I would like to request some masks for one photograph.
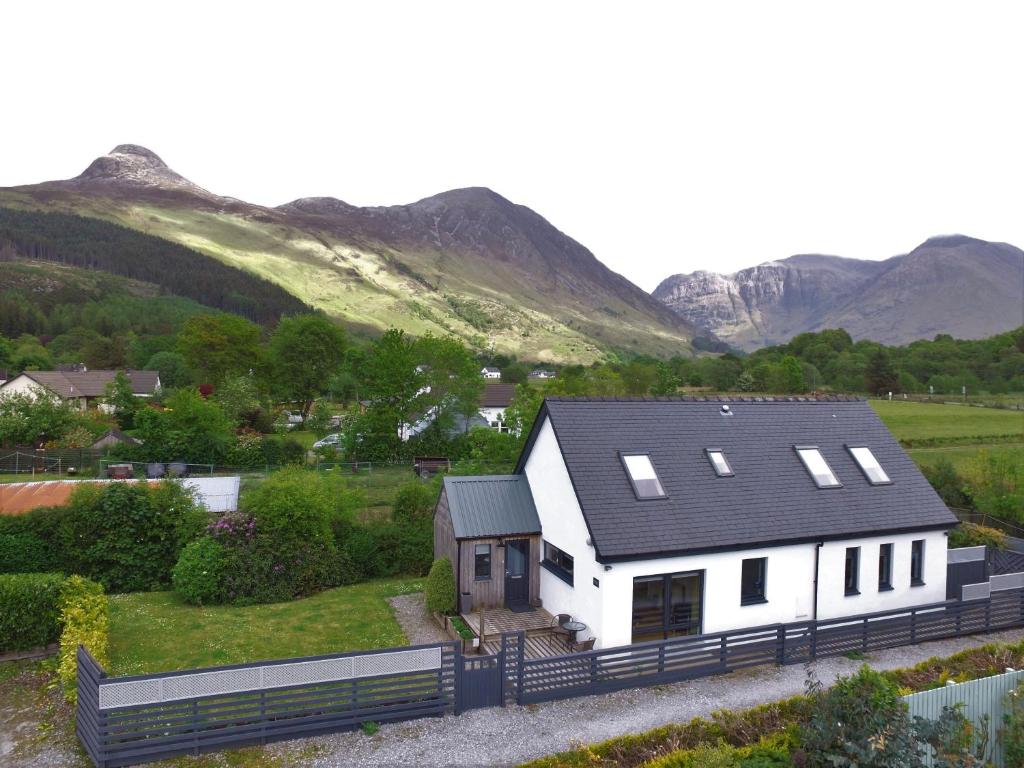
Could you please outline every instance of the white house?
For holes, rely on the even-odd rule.
[[[490,427],[499,431],[505,431],[504,416],[505,411],[511,404],[515,394],[515,384],[505,384],[487,383],[481,397],[479,414],[487,423]]]
[[[588,625],[581,637],[594,637],[598,647],[802,620],[833,618],[943,601],[946,596],[946,533],[957,521],[867,403],[853,398],[732,400],[680,399],[638,400],[547,398],[513,474],[495,488],[506,488],[511,478],[528,486],[528,493],[481,498],[485,478],[447,478],[435,516],[435,550],[465,564],[488,539],[487,524],[497,528],[505,582],[488,591],[475,583],[473,593],[495,605],[528,598],[554,614],[568,614]],[[517,521],[522,536],[510,534],[502,516]],[[459,527],[473,535],[460,538]]]
[[[486,379],[497,380],[501,380],[501,372],[498,368],[490,366],[486,366],[481,369],[481,376]]]
[[[28,371],[15,376],[0,386],[0,397],[10,394],[26,394],[36,398],[44,395],[61,399],[83,410],[104,396],[107,385],[114,381],[118,371],[112,370],[60,370],[56,371]],[[145,398],[152,397],[161,386],[158,371],[126,370],[125,375],[129,381],[135,396]]]
[[[551,379],[556,377],[556,372],[552,370],[542,369],[537,369],[528,373],[528,378],[534,380],[544,380]]]

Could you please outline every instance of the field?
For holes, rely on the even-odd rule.
[[[111,675],[136,674],[403,645],[407,642],[387,602],[387,597],[421,591],[423,582],[412,579],[393,579],[365,583],[329,590],[305,599],[282,603],[242,607],[223,606],[197,607],[186,605],[172,592],[135,593],[111,596]]]
[[[908,449],[909,455],[921,466],[933,465],[940,459],[948,459],[962,476],[972,476],[974,463],[982,451],[995,455],[1015,457],[1024,463],[1024,411],[994,409],[950,404],[878,401],[872,401],[872,406],[893,433]]]

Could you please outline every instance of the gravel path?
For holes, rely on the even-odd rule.
[[[428,644],[451,640],[426,610],[423,593],[414,593],[389,598],[389,602],[399,624],[406,635],[411,645]]]
[[[630,733],[638,733],[673,722],[684,722],[719,709],[743,709],[804,692],[805,666],[780,667],[763,667],[727,675],[669,685],[527,706],[473,710],[466,714],[384,725],[372,736],[354,731],[317,739],[316,757],[309,764],[323,767],[348,766],[511,766],[572,747]],[[1024,629],[902,647],[871,654],[864,660],[853,661],[843,657],[820,660],[811,666],[820,680],[827,683],[840,674],[849,674],[864,663],[881,670],[908,667],[933,656],[946,656],[967,648],[995,642],[1019,642],[1024,639]],[[295,747],[295,741],[280,748]]]

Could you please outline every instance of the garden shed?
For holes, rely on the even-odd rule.
[[[465,613],[482,608],[508,607],[513,610],[525,610],[539,604],[541,529],[529,484],[522,474],[468,477],[445,477],[434,515],[434,549],[436,557],[449,557],[454,569],[460,612]]]

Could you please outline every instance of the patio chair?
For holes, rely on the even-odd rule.
[[[553,628],[552,633],[557,636],[561,637],[567,646],[569,646],[571,635],[569,631],[564,629],[562,625],[567,622],[571,621],[571,615],[562,613],[564,614],[558,614],[553,617]]]
[[[593,650],[595,642],[595,638],[589,638],[589,639],[572,643],[570,647],[571,652],[576,653]]]

